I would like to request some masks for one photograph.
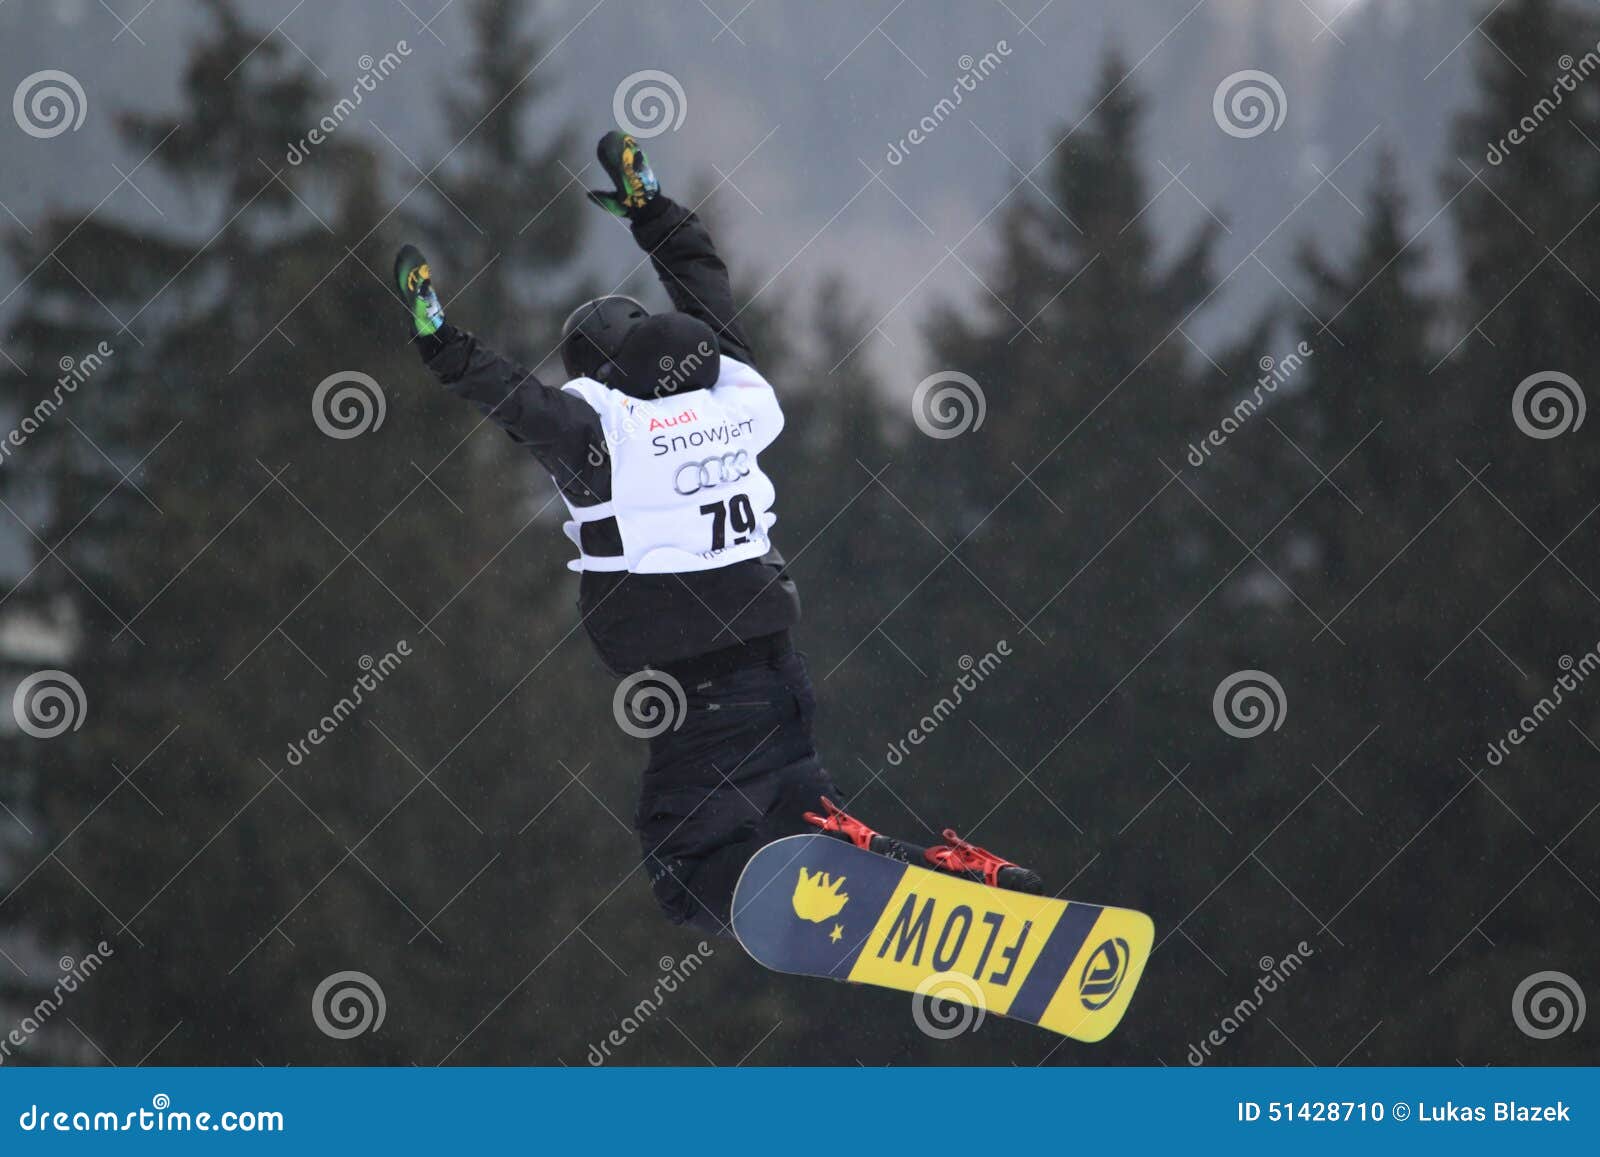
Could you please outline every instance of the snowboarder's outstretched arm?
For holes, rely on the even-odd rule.
[[[655,203],[662,207],[652,217],[634,223],[634,238],[651,257],[652,263],[675,308],[707,323],[717,333],[722,352],[753,366],[754,356],[738,320],[727,267],[714,246],[708,230],[696,214],[668,198],[658,197]]]
[[[591,447],[603,444],[596,412],[579,398],[543,384],[531,370],[489,348],[469,332],[446,323],[431,282],[431,272],[421,253],[412,245],[402,247],[395,264],[395,278],[411,309],[415,339],[425,364],[444,387],[457,396],[474,403],[489,418],[530,449],[564,489],[594,457]]]
[[[723,353],[753,366],[753,354],[738,321],[727,267],[715,248],[707,229],[696,214],[661,193],[646,156],[631,136],[614,130],[601,139],[597,148],[598,160],[616,185],[613,191],[590,191],[590,199],[610,212],[628,220],[637,243],[646,252],[675,309],[705,322],[716,332]]]

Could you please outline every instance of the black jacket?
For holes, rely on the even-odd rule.
[[[704,571],[670,574],[583,571],[578,603],[583,623],[606,666],[616,674],[675,663],[788,629],[799,617],[799,595],[776,548],[765,557]],[[540,382],[533,372],[492,351],[470,333],[449,324],[417,342],[428,368],[448,390],[473,402],[535,455],[565,495],[580,507],[610,500],[611,476],[598,414],[580,398]],[[716,331],[723,352],[752,366],[756,362],[736,322],[729,275],[703,224],[692,212],[660,195],[632,225],[636,240],[647,253],[675,308],[703,320]],[[614,519],[582,524],[584,551],[599,555],[620,553],[620,540]]]

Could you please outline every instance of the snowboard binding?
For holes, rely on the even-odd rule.
[[[1043,881],[1038,874],[960,838],[953,828],[942,831],[947,844],[927,848],[923,857],[931,868],[990,886],[1035,895],[1043,894]]]
[[[1035,895],[1043,894],[1043,882],[1038,874],[960,838],[954,830],[947,828],[942,832],[947,844],[934,846],[921,851],[921,859],[932,869],[989,886]],[[903,863],[911,862],[911,850],[900,841],[880,834],[846,812],[826,797],[821,798],[824,815],[805,811],[802,818],[823,832],[848,841],[858,848],[889,857]]]

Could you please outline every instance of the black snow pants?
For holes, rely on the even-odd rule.
[[[683,690],[685,706],[681,723],[653,737],[635,820],[654,897],[671,921],[728,936],[733,889],[745,864],[761,846],[785,836],[816,831],[801,818],[804,810],[820,811],[820,797],[841,798],[816,753],[812,735],[815,695],[803,657],[793,650],[787,631],[664,668]]]

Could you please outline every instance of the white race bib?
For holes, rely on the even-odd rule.
[[[573,519],[564,526],[569,538],[580,545],[580,556],[568,565],[573,570],[625,570],[637,573],[673,573],[711,569],[763,556],[771,549],[767,533],[775,521],[773,484],[760,467],[757,455],[773,443],[784,425],[781,408],[770,384],[755,369],[724,354],[717,382],[709,389],[691,390],[662,399],[638,400],[586,377],[567,382],[563,389],[584,399],[599,414],[611,466],[611,501],[591,507],[568,505]],[[579,524],[610,517],[616,520],[624,552],[617,557],[582,554]]]

